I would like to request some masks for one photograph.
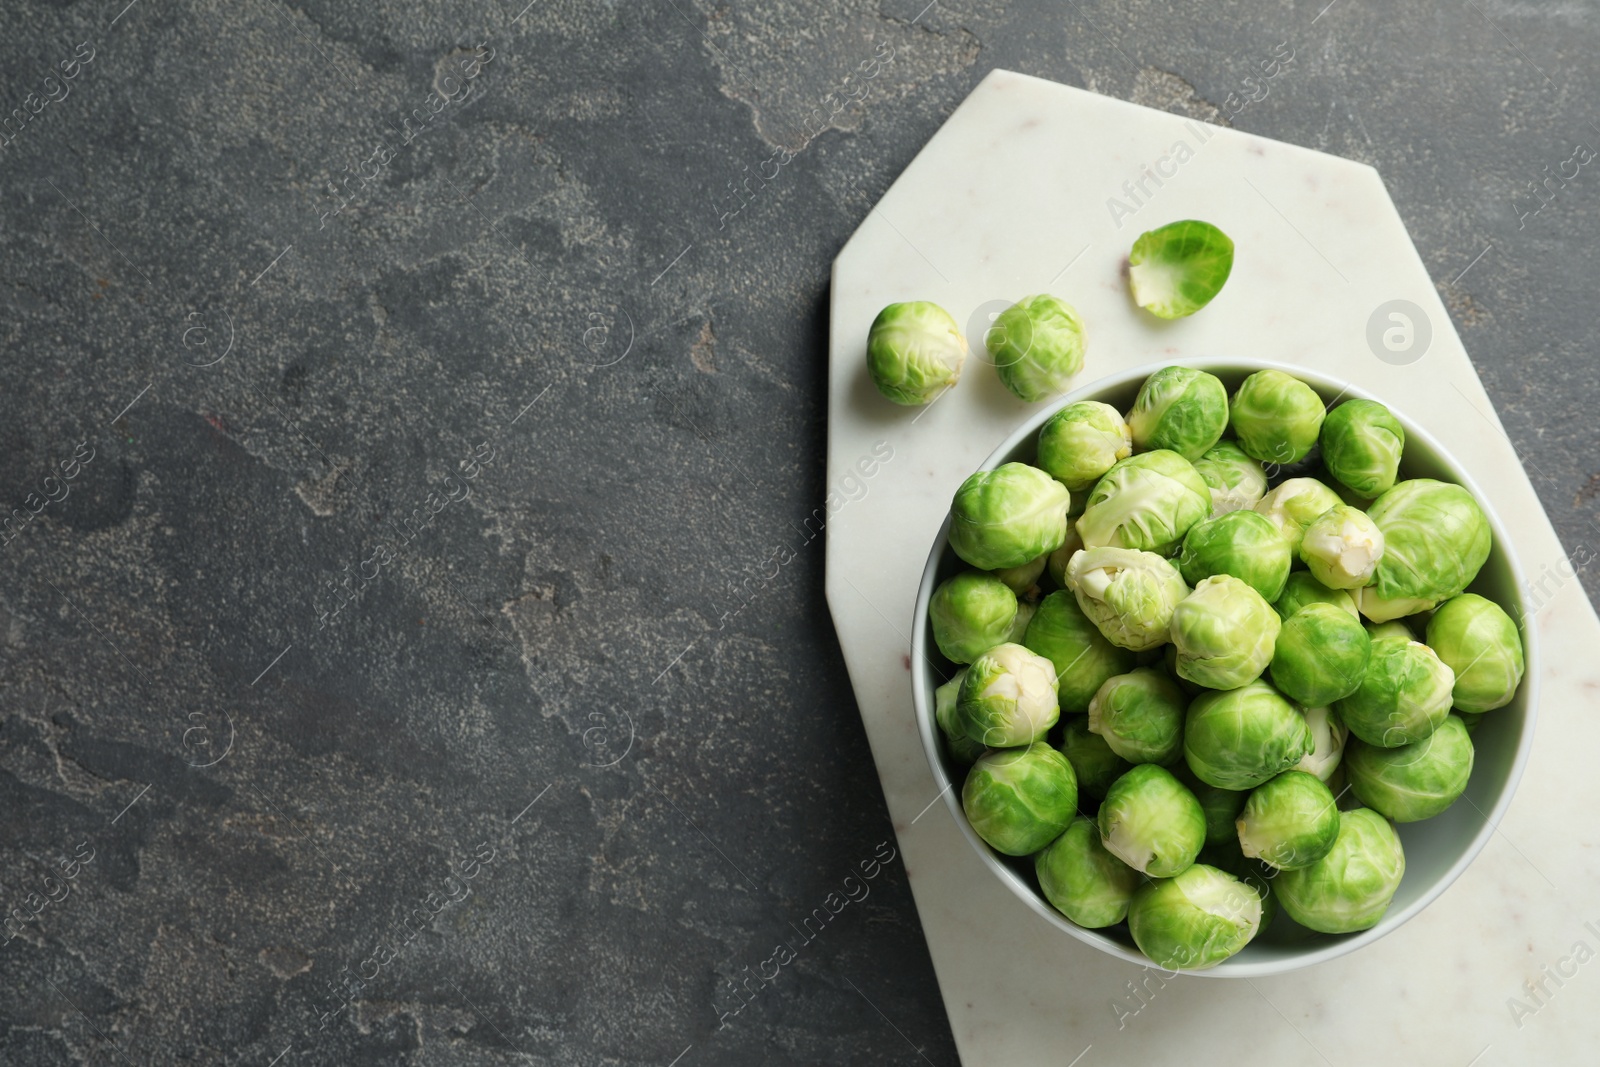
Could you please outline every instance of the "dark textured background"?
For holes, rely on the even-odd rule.
[[[320,0],[29,2],[0,12],[4,108],[18,107],[85,40],[95,58],[0,151],[1,503],[28,512],[64,461],[78,476],[0,551],[0,895],[29,920],[0,949],[0,1060],[7,1064],[662,1064],[953,1064],[956,1056],[898,859],[736,1017],[731,989],[892,834],[823,600],[820,539],[772,580],[734,589],[821,500],[825,435],[823,346],[829,262],[868,208],[984,73],[998,65],[1218,122],[1260,58],[1288,40],[1297,61],[1238,125],[1379,167],[1569,550],[1592,543],[1600,488],[1595,364],[1599,160],[1564,185],[1536,218],[1530,185],[1599,137],[1595,5],[1468,0],[1396,9],[1362,0],[1289,4],[940,0],[744,5],[685,0],[358,4]],[[395,128],[479,42],[495,50],[467,91],[404,146]],[[413,540],[394,532],[482,442],[494,458]],[[894,50],[858,102],[830,117],[826,95],[884,45]],[[777,179],[732,192],[781,146],[797,153]],[[360,595],[335,615],[342,579]]]

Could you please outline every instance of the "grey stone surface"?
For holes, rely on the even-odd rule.
[[[893,838],[822,597],[822,547],[797,531],[823,496],[823,353],[829,261],[869,207],[984,73],[1001,66],[1218,121],[1275,44],[1291,42],[1297,64],[1234,120],[1241,128],[1364,160],[1379,167],[1570,552],[1590,560],[1600,506],[1596,371],[1597,161],[1536,201],[1531,186],[1600,136],[1592,120],[1600,17],[1593,6],[1475,0],[1397,10],[1356,0],[1294,4],[910,0],[738,6],[694,0],[392,4],[24,1],[0,11],[4,106],[26,111],[0,155],[1,496],[26,515],[0,553],[0,890],[24,916],[0,951],[0,1060],[8,1064],[870,1064],[956,1061],[900,860],[873,865]],[[780,941],[796,956],[722,1021]],[[796,928],[852,885],[858,894],[809,941]],[[861,98],[836,112],[830,98],[852,73]],[[770,578],[780,543],[796,556]]]

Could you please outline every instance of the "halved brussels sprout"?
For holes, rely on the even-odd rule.
[[[1109,404],[1093,401],[1081,401],[1067,405],[1050,417],[1040,429],[1038,440],[1038,466],[1075,493],[1088,490],[1120,460],[1132,455],[1131,431],[1118,410]]]
[[[1521,681],[1525,667],[1521,636],[1515,623],[1499,605],[1476,594],[1466,593],[1448,600],[1436,610],[1426,626],[1427,643],[1454,673],[1453,702],[1457,709],[1467,712],[1484,712],[1502,707],[1512,700]]]
[[[1213,224],[1197,220],[1182,220],[1144,233],[1135,242],[1130,251],[1128,277],[1133,298],[1138,305],[1159,318],[1174,319],[1194,314],[1212,300],[1224,285],[1231,271],[1234,249],[1232,240]]]
[[[1384,405],[1371,400],[1353,399],[1340,404],[1327,413],[1320,435],[1322,461],[1333,478],[1360,496],[1370,500],[1392,488],[1395,483],[1405,443],[1405,433],[1399,422]]]
[[[1245,947],[1262,926],[1263,903],[1258,891],[1227,872],[1205,864],[1195,864],[1175,877],[1148,882],[1135,891],[1128,913],[1129,930],[1138,948],[1158,966],[1170,970],[1204,970],[1216,965]]]
[[[957,704],[961,683],[968,671],[964,666],[947,682],[937,687],[935,691],[935,720],[945,738],[952,759],[961,764],[970,764],[984,754],[985,747],[967,737],[957,712]]]
[[[1101,736],[1089,731],[1086,715],[1074,715],[1065,722],[1059,751],[1070,760],[1075,770],[1081,795],[1097,800],[1103,798],[1113,783],[1131,768],[1131,764],[1115,754]]]
[[[1155,879],[1176,875],[1193,863],[1205,841],[1205,816],[1197,799],[1167,770],[1155,764],[1140,764],[1133,767],[1110,786],[1098,812],[1098,825],[1104,846],[1129,866]]]
[[[1381,815],[1367,807],[1341,812],[1337,839],[1328,854],[1311,866],[1278,875],[1273,890],[1286,913],[1297,923],[1317,932],[1336,934],[1360,931],[1376,925],[1388,908],[1404,874],[1405,862],[1401,842],[1392,825]]]
[[[1328,588],[1307,572],[1291,572],[1286,584],[1284,592],[1274,603],[1274,608],[1281,618],[1287,619],[1301,608],[1311,603],[1327,603],[1337,607],[1359,621],[1360,615],[1354,598],[1349,592]]]
[[[1252,791],[1236,823],[1240,845],[1244,856],[1257,859],[1279,870],[1292,870],[1307,867],[1324,857],[1333,847],[1337,837],[1340,817],[1333,794],[1318,777],[1300,770],[1287,770]]]
[[[1054,296],[1040,294],[1025,297],[998,315],[984,337],[985,345],[993,360],[1000,380],[1014,395],[1027,402],[1040,401],[1067,391],[1070,379],[1083,368],[1085,341],[1083,323],[1074,308]]]
[[[1203,579],[1173,611],[1170,626],[1171,639],[1177,650],[1176,669],[1180,676],[1208,688],[1222,690],[1236,689],[1258,678],[1270,661],[1282,622],[1269,604],[1251,585],[1231,575],[1219,574]]]
[[[1293,700],[1307,708],[1326,706],[1355,692],[1363,679],[1371,652],[1371,640],[1362,625],[1342,609],[1324,602],[1312,602],[1283,620],[1268,669],[1272,684]]]
[[[962,790],[963,809],[970,824],[983,840],[1002,854],[1022,857],[1036,852],[1060,835],[1076,815],[1077,791],[1075,772],[1068,759],[1049,746],[1041,743],[986,754],[976,762],[967,777]]]
[[[1089,729],[1105,738],[1112,750],[1128,762],[1166,764],[1181,752],[1183,726],[1188,701],[1179,686],[1160,669],[1143,667],[1108,679],[1096,693],[1088,708]]]
[[[1132,895],[1140,881],[1139,874],[1103,847],[1095,822],[1078,815],[1059,837],[1037,855],[1035,869],[1044,897],[1059,911],[1077,925],[1093,929],[1115,925],[1125,918]]]
[[[1474,763],[1474,748],[1463,720],[1450,714],[1426,739],[1394,748],[1373,747],[1358,740],[1351,742],[1344,765],[1351,790],[1364,804],[1396,822],[1404,823],[1430,818],[1443,812],[1465,791]]]
[[[1228,398],[1221,380],[1209,373],[1182,366],[1169,366],[1154,373],[1142,384],[1128,419],[1133,444],[1141,451],[1167,449],[1177,453],[1190,462],[1200,459],[1220,438],[1228,424]]]
[[[1367,513],[1384,536],[1385,548],[1370,585],[1363,588],[1358,604],[1363,614],[1377,623],[1414,614],[1462,592],[1472,582],[1490,553],[1492,538],[1488,520],[1470,493],[1461,486],[1429,479],[1414,479],[1396,484],[1377,499]]]
[[[1204,782],[1222,789],[1251,790],[1284,771],[1294,768],[1312,749],[1313,739],[1305,718],[1271,686],[1258,680],[1235,690],[1203,694],[1191,703],[1185,724],[1184,755],[1190,770]]]
[[[888,304],[876,317],[869,330],[867,345],[867,366],[874,384],[887,399],[902,405],[925,405],[958,381],[968,350],[967,342],[953,318],[937,304],[925,301]]]
[[[989,650],[973,662],[958,694],[957,713],[964,731],[970,739],[991,749],[1027,745],[1043,737],[1059,718],[1055,669],[1051,661],[1018,644],[1006,643]]]
[[[1209,514],[1211,503],[1209,487],[1186,459],[1169,449],[1137,454],[1119,462],[1091,489],[1083,515],[1077,521],[1077,529],[1086,548],[1111,547],[1150,551],[1170,556],[1191,527]]]
[[[1454,673],[1428,646],[1395,638],[1382,638],[1371,642],[1371,655],[1359,687],[1351,695],[1336,702],[1335,707],[1351,734],[1371,745],[1390,749],[1426,739],[1450,713]]]
[[[1175,777],[1199,800],[1206,822],[1206,846],[1231,846],[1236,853],[1238,846],[1236,820],[1249,794],[1245,791],[1218,788],[1198,779],[1184,761],[1180,760],[1170,767]],[[1220,866],[1236,874],[1240,873],[1224,864],[1212,862],[1212,866]]]
[[[1322,583],[1332,588],[1346,589],[1357,588],[1370,583],[1384,551],[1384,535],[1364,512],[1347,504],[1338,504],[1325,511],[1305,527],[1299,554],[1312,574]]]
[[[1136,652],[1154,648],[1168,640],[1173,611],[1190,592],[1175,564],[1155,553],[1116,548],[1095,548],[1079,551],[1068,564],[1066,579],[1082,611],[1111,643]]]
[[[945,657],[956,663],[969,663],[994,646],[1011,640],[1018,609],[1017,595],[999,579],[979,571],[967,571],[948,578],[936,588],[929,602],[929,617],[936,644]]]
[[[1233,511],[1253,509],[1267,491],[1267,478],[1259,462],[1250,457],[1232,440],[1218,442],[1193,463],[1195,468],[1211,490],[1212,504],[1210,516],[1214,518]]]
[[[1264,369],[1247,376],[1230,402],[1230,425],[1242,450],[1263,463],[1290,464],[1303,460],[1317,442],[1326,411],[1323,401],[1309,385],[1281,371]]]
[[[1334,710],[1328,707],[1305,708],[1303,714],[1313,737],[1313,748],[1294,768],[1314,775],[1325,783],[1330,783],[1341,764],[1348,737],[1348,731]]]
[[[1283,482],[1263,496],[1253,509],[1273,522],[1290,545],[1291,552],[1298,556],[1306,527],[1321,514],[1342,503],[1337,494],[1321,482],[1309,477],[1297,477]]]
[[[966,479],[953,498],[949,540],[951,548],[966,562],[985,570],[1019,567],[1058,548],[1066,539],[1069,491],[1040,469],[1012,461],[993,470],[976,472]]]
[[[1227,574],[1243,580],[1270,602],[1281,596],[1290,572],[1292,561],[1289,545],[1274,523],[1252,510],[1236,510],[1195,524],[1186,535],[1178,561],[1180,571],[1191,587],[1212,575]]]
[[[1058,702],[1063,713],[1086,712],[1095,693],[1108,678],[1125,673],[1133,667],[1132,654],[1108,641],[1081,609],[1071,592],[1063,590],[1049,594],[1041,601],[1022,641],[1028,649],[1050,660],[1057,674]]]

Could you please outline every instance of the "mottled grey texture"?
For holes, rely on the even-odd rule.
[[[572,1064],[878,1064],[956,1061],[899,859],[806,945],[794,929],[892,835],[822,597],[822,547],[796,532],[823,495],[825,315],[829,261],[873,202],[983,74],[999,65],[1214,120],[1274,44],[1292,41],[1297,67],[1237,119],[1249,130],[1369,161],[1380,168],[1569,549],[1600,542],[1595,300],[1598,170],[1586,168],[1522,229],[1512,200],[1600,132],[1589,122],[1600,21],[1592,7],[1472,1],[1401,12],[1356,0],[1290,4],[875,2],[739,5],[683,0],[398,4],[30,1],[0,12],[4,107],[17,107],[84,40],[95,55],[2,151],[0,497],[18,508],[64,463],[78,474],[0,553],[0,887],[7,911],[64,892],[0,951],[0,1059],[9,1064]],[[495,49],[466,92],[403,145],[398,126],[480,41]],[[494,457],[419,534],[396,533],[481,441]],[[800,952],[724,1029],[717,1015],[784,938]],[[324,1027],[343,968],[375,975]],[[781,147],[797,154],[770,182],[731,193]],[[834,115],[823,99],[854,72],[866,95]],[[337,613],[330,583],[362,572],[359,600]],[[780,541],[799,548],[775,578],[761,576]],[[338,214],[325,183],[358,173]],[[894,56],[866,80],[860,66],[886,45]],[[437,916],[401,924],[431,892]]]

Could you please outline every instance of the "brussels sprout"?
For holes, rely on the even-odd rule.
[[[952,548],[964,561],[985,570],[1019,567],[1058,548],[1065,541],[1070,494],[1066,488],[1039,469],[1013,461],[990,471],[977,471],[960,486],[953,500],[949,540]]]
[[[1252,510],[1267,492],[1267,478],[1260,464],[1246,454],[1232,441],[1220,441],[1194,462],[1195,469],[1210,488],[1212,496],[1211,518],[1237,510]]]
[[[1346,401],[1328,412],[1320,433],[1322,461],[1333,478],[1362,497],[1371,499],[1390,489],[1395,483],[1405,443],[1405,433],[1399,422],[1384,405],[1371,400],[1356,399]]]
[[[999,314],[985,334],[985,345],[993,360],[1000,380],[1018,398],[1027,402],[1039,401],[1066,392],[1070,378],[1082,370],[1085,344],[1083,325],[1077,313],[1070,305],[1047,293],[1025,297]]]
[[[1018,567],[1004,568],[991,572],[994,577],[1003,581],[1019,598],[1033,591],[1045,569],[1049,558],[1049,554],[1042,554],[1033,560]]]
[[[1384,535],[1364,512],[1347,504],[1338,504],[1321,514],[1305,527],[1299,554],[1313,575],[1326,586],[1342,589],[1356,588],[1369,584],[1384,551]]]
[[[1376,500],[1367,513],[1384,536],[1385,548],[1370,585],[1363,588],[1358,604],[1363,614],[1377,623],[1423,611],[1463,591],[1473,580],[1490,553],[1492,537],[1487,518],[1469,492],[1458,485],[1427,479],[1414,479],[1396,484]]]
[[[1378,813],[1365,807],[1341,812],[1337,839],[1328,854],[1309,867],[1281,873],[1275,881],[1274,891],[1285,912],[1295,921],[1311,930],[1332,934],[1347,933],[1371,928],[1383,917],[1398,887],[1406,867],[1401,842],[1392,825]]]
[[[1095,822],[1078,815],[1057,839],[1040,852],[1035,860],[1035,869],[1044,897],[1059,911],[1077,925],[1088,928],[1102,928],[1121,922],[1126,916],[1130,899],[1140,880],[1139,874],[1105,849],[1101,843]]]
[[[1333,847],[1338,834],[1340,818],[1334,795],[1318,777],[1299,770],[1288,770],[1267,781],[1251,793],[1236,823],[1241,849],[1245,856],[1258,859],[1279,870],[1293,870],[1307,867],[1324,857]]]
[[[1228,423],[1228,401],[1225,387],[1217,377],[1209,373],[1182,366],[1169,366],[1154,373],[1142,384],[1128,418],[1133,444],[1141,451],[1167,449],[1177,453],[1190,462],[1196,461],[1218,442]]]
[[[1227,574],[1243,580],[1270,603],[1282,595],[1292,562],[1289,545],[1274,523],[1252,510],[1236,510],[1196,524],[1185,537],[1177,563],[1185,580],[1193,586],[1210,575]]]
[[[1059,751],[1073,764],[1082,795],[1097,800],[1104,797],[1112,784],[1130,769],[1131,765],[1113,752],[1100,735],[1090,732],[1085,715],[1074,715],[1064,725]]]
[[[1220,292],[1231,271],[1234,247],[1230,238],[1214,225],[1198,220],[1183,220],[1143,233],[1133,244],[1128,261],[1128,277],[1133,298],[1140,307],[1163,320],[1189,316],[1201,309]]]
[[[957,704],[961,682],[969,671],[964,666],[947,682],[937,687],[935,691],[935,719],[945,738],[951,758],[961,764],[971,764],[985,752],[984,746],[967,737],[957,713]]]
[[[1068,564],[1066,579],[1082,611],[1112,644],[1139,652],[1167,642],[1174,608],[1190,593],[1174,563],[1154,553],[1117,548],[1096,548],[1079,551]]]
[[[1181,759],[1171,769],[1174,775],[1198,800],[1204,814],[1206,825],[1205,839],[1207,846],[1231,846],[1234,852],[1238,852],[1238,837],[1235,822],[1249,794],[1245,791],[1218,788],[1200,780]],[[1236,874],[1240,873],[1226,864],[1213,862],[1212,866],[1219,866]]]
[[[1306,707],[1320,707],[1355,693],[1364,676],[1371,651],[1371,640],[1361,624],[1343,610],[1328,603],[1314,602],[1284,619],[1275,644],[1268,670],[1272,684],[1293,700]]]
[[[1167,770],[1153,763],[1134,766],[1113,783],[1102,802],[1097,818],[1103,845],[1129,866],[1154,878],[1169,878],[1191,865],[1205,842],[1205,816],[1197,799]]]
[[[1286,480],[1267,493],[1256,505],[1254,510],[1271,520],[1290,544],[1291,552],[1298,556],[1306,527],[1317,517],[1342,502],[1335,492],[1314,478],[1301,477]]]
[[[969,663],[994,646],[1010,640],[1018,609],[1017,595],[1001,581],[979,571],[967,571],[947,579],[936,588],[929,602],[929,617],[936,644],[945,657],[956,663]]]
[[[876,317],[869,330],[867,345],[867,366],[874,384],[886,398],[900,405],[924,405],[958,381],[968,350],[967,342],[953,318],[937,304],[925,301],[888,304]]]
[[[1345,764],[1350,789],[1364,804],[1396,822],[1405,823],[1430,818],[1443,812],[1465,791],[1474,763],[1474,749],[1465,724],[1459,717],[1450,714],[1426,739],[1394,748],[1373,747],[1358,740],[1351,742]]]
[[[1019,601],[1018,612],[1006,640],[1006,643],[1021,644],[1037,608],[1036,604],[1026,601]]]
[[[1208,865],[1195,864],[1174,878],[1151,881],[1135,891],[1128,911],[1129,930],[1138,948],[1157,965],[1165,969],[1202,970],[1215,966],[1246,946],[1262,926],[1262,899],[1257,890],[1229,873]]]
[[[1241,851],[1234,822],[1229,821],[1227,842],[1217,845],[1208,845],[1197,861],[1216,868],[1235,877],[1255,891],[1262,901],[1262,912],[1259,930],[1264,931],[1269,928],[1278,911],[1278,907],[1271,889],[1271,882],[1279,872],[1257,860],[1245,857]],[[1240,794],[1241,806],[1247,794]]]
[[[1334,706],[1351,734],[1373,746],[1391,748],[1426,739],[1449,714],[1455,673],[1428,646],[1395,638],[1384,638],[1371,642],[1371,655],[1359,688]]]
[[[1453,702],[1457,709],[1468,712],[1484,712],[1502,707],[1512,700],[1523,676],[1525,665],[1520,633],[1509,615],[1495,603],[1475,594],[1467,593],[1448,600],[1435,611],[1427,626],[1427,643],[1454,673]]]
[[[1287,619],[1302,607],[1312,603],[1325,603],[1333,605],[1359,621],[1360,617],[1354,597],[1348,591],[1331,589],[1324,585],[1307,572],[1291,572],[1286,584],[1284,592],[1274,603],[1274,608],[1281,618]]]
[[[1326,411],[1323,401],[1309,385],[1281,371],[1265,369],[1253,373],[1243,381],[1230,402],[1230,425],[1242,450],[1252,457],[1265,463],[1292,464],[1304,459],[1317,442]]]
[[[1028,745],[1042,737],[1059,719],[1055,668],[1050,661],[1019,644],[1004,643],[986,652],[973,662],[958,694],[957,713],[967,737],[990,748],[1000,748]]]
[[[1407,641],[1417,641],[1417,635],[1405,622],[1396,619],[1380,623],[1366,622],[1364,627],[1372,640],[1376,640],[1387,637],[1400,638]]]
[[[1185,724],[1184,755],[1190,770],[1205,783],[1224,789],[1249,790],[1296,766],[1312,749],[1313,739],[1305,718],[1269,685],[1258,680],[1236,690],[1203,694],[1191,703]]]
[[[1187,699],[1175,682],[1159,669],[1143,667],[1107,680],[1096,693],[1088,708],[1089,729],[1103,737],[1114,752],[1131,763],[1167,764],[1180,753]]]
[[[1458,710],[1455,713],[1462,721],[1469,735],[1475,732],[1480,721],[1486,713],[1463,712]]]
[[[1325,783],[1330,783],[1339,768],[1348,737],[1348,731],[1333,709],[1326,707],[1311,707],[1304,710],[1303,714],[1313,737],[1313,748],[1294,768],[1314,775]]]
[[[1176,667],[1178,675],[1208,688],[1221,690],[1236,689],[1258,678],[1271,659],[1282,623],[1270,605],[1251,585],[1226,573],[1204,578],[1174,610],[1170,626],[1171,639],[1177,650]]]
[[[1038,440],[1038,466],[1075,493],[1086,491],[1118,462],[1132,454],[1130,429],[1116,408],[1102,402],[1082,401],[1067,405],[1050,417],[1040,429]]]
[[[1024,856],[1036,852],[1061,834],[1076,815],[1077,789],[1075,773],[1068,759],[1046,744],[1034,744],[1027,747],[991,752],[979,759],[968,774],[962,793],[963,810],[978,835],[997,851],[1010,856]]]
[[[1095,486],[1088,497],[1084,513],[1077,521],[1078,532],[1087,548],[1110,547],[1144,550],[1170,556],[1191,527],[1210,513],[1210,489],[1188,461],[1171,450],[1158,450],[1135,455],[1118,462]]]
[[[1041,601],[1022,642],[1028,649],[1050,660],[1057,674],[1058,702],[1063,713],[1081,713],[1088,709],[1091,700],[1105,680],[1132,669],[1132,658],[1128,651],[1110,643],[1083,612],[1071,592],[1064,590],[1049,594]]]

